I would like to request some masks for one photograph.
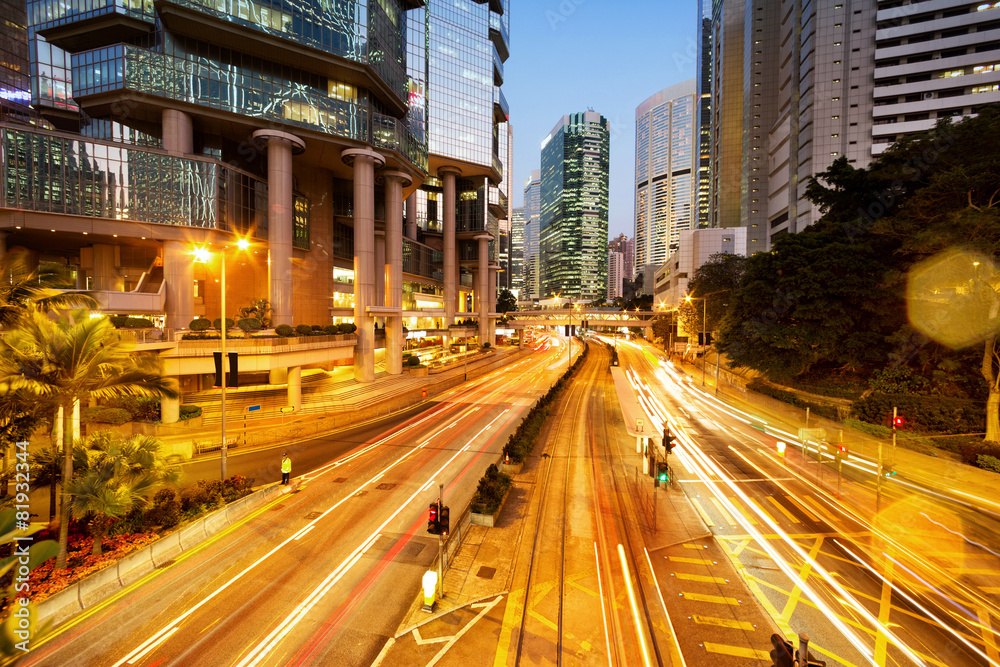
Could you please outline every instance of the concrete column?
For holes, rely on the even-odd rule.
[[[179,414],[180,398],[163,398],[161,401],[161,422],[165,424],[172,423],[176,423],[179,419]]]
[[[406,200],[405,237],[413,240],[417,240],[417,195],[414,191]]]
[[[456,177],[461,175],[461,171],[454,167],[443,167],[438,170],[439,177],[443,178],[444,188],[442,210],[443,230],[443,271],[445,317],[444,328],[454,324],[458,279],[458,267],[456,247]]]
[[[488,309],[490,301],[488,294],[489,277],[488,260],[490,235],[481,234],[474,237],[478,243],[478,262],[477,279],[475,283],[475,300],[479,317],[478,321],[480,345],[488,341]]]
[[[172,330],[187,328],[193,317],[194,281],[194,273],[190,246],[181,241],[163,241],[163,267],[165,286],[165,302],[166,328]],[[95,245],[95,268],[97,263]]]
[[[7,231],[0,230],[0,261],[6,256],[7,250],[7,245],[6,241],[8,233]]]
[[[193,124],[191,116],[182,111],[174,109],[164,109],[161,116],[162,128],[162,148],[172,154],[193,154]]]
[[[401,309],[402,303],[402,256],[403,232],[402,188],[411,184],[411,179],[407,174],[397,171],[384,172],[386,199],[385,254],[384,263],[385,275],[384,286],[386,307]],[[386,318],[385,347],[385,366],[388,374],[402,374],[402,349],[404,344],[402,314]],[[408,205],[411,210],[416,198],[411,194]],[[414,235],[415,233],[415,210],[414,212]],[[407,226],[409,230],[409,213]]]
[[[353,167],[354,259],[354,322],[357,328],[357,340],[354,351],[354,375],[356,382],[374,382],[374,319],[368,312],[368,307],[375,302],[374,179],[375,166],[384,164],[384,158],[372,149],[346,149],[341,154],[342,160]]]
[[[499,266],[494,264],[489,267],[488,293],[488,312],[491,314],[496,312],[497,290],[497,282]],[[488,319],[488,340],[492,346],[496,346],[496,319],[491,315]]]
[[[270,281],[269,297],[274,325],[294,324],[293,305],[292,246],[294,209],[293,192],[293,174],[292,155],[305,151],[305,145],[302,140],[291,134],[275,130],[266,129],[254,131],[253,138],[256,144],[267,146],[268,162],[268,256]]]
[[[287,397],[288,405],[294,408],[295,413],[301,411],[301,366],[296,366],[287,368]]]
[[[376,276],[375,283],[375,304],[380,305],[386,304],[387,287],[384,273],[386,268],[386,231],[375,231],[374,244],[375,257],[374,262]],[[388,204],[388,193],[386,193],[386,204]]]
[[[115,246],[106,244],[94,244],[93,249],[93,264],[94,290],[103,291],[123,291],[124,281],[117,273],[115,257]],[[190,256],[185,260],[190,264]]]

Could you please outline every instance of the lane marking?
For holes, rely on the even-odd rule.
[[[702,545],[684,543],[683,547],[689,549],[703,550],[706,548]]]
[[[823,515],[828,524],[836,528],[839,523],[840,519],[831,513],[819,502],[814,498],[810,496],[804,496],[803,500],[809,503],[811,507],[815,508],[819,513]],[[936,532],[931,534],[936,535]]]
[[[683,592],[682,596],[687,600],[695,602],[705,602],[717,604],[725,604],[733,606],[740,606],[739,601],[735,598],[729,597],[708,595],[693,593]]]
[[[776,524],[778,523],[770,513],[766,511],[762,505],[757,501],[752,498],[749,498],[750,501],[756,509],[772,523]]]
[[[427,667],[432,667],[438,663],[452,646],[494,607],[498,604],[503,597],[499,594],[496,598],[489,602],[483,602],[470,605],[471,608],[482,607],[482,609],[475,618],[468,623],[452,637],[448,641],[427,665]]]
[[[785,494],[785,499],[798,509],[811,521],[816,523],[820,523],[820,519],[802,504],[793,497]]]
[[[771,502],[777,509],[785,515],[788,520],[794,523],[801,523],[801,520],[793,514],[772,496],[767,496],[767,500]]]
[[[886,561],[882,579],[881,594],[879,602],[879,612],[878,619],[881,624],[875,638],[875,644],[874,657],[878,664],[885,664],[887,645],[888,639],[884,631],[889,621],[892,604],[892,594],[893,590],[892,581],[894,569],[894,561],[891,557]]]
[[[985,609],[981,607],[977,608],[978,617],[982,626],[982,634],[987,655],[993,663],[1000,663],[1000,654],[997,647],[996,636],[992,628],[991,619],[991,614]]]
[[[733,517],[722,505],[716,498],[712,497],[710,500],[716,508],[723,516],[724,520],[728,523],[733,526],[737,526],[737,523]]]
[[[713,564],[704,559],[670,556],[665,556],[665,558],[672,562],[694,564],[709,566]]]
[[[712,576],[690,574],[679,572],[674,574],[676,578],[682,580],[694,581],[707,583],[724,584],[728,583],[725,578]]]
[[[730,497],[730,501],[732,502],[734,508],[752,525],[760,525],[758,521],[749,513],[735,497]]]
[[[133,664],[139,661],[143,658],[156,647],[165,641],[176,632],[180,629],[175,626],[157,639],[155,637],[146,642],[147,645],[140,653],[136,654],[129,659],[126,664]]]
[[[708,527],[714,527],[715,525],[714,521],[711,518],[705,511],[700,502],[695,498],[690,498],[691,502],[704,521]]]
[[[711,653],[762,660],[766,660],[770,661],[770,652],[761,650],[743,647],[738,647],[712,643],[710,642],[704,642],[704,647],[707,652]]]
[[[727,619],[695,615],[692,615],[691,620],[698,624],[744,630],[748,632],[756,630],[751,623],[747,621],[742,621],[734,619]]]

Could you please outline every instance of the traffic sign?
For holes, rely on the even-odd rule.
[[[262,406],[258,404],[259,405],[255,405],[247,406],[246,408],[246,412],[251,413],[249,412],[254,412],[262,410]]]
[[[293,406],[284,406],[286,407],[281,407],[280,410],[283,413],[290,413],[295,411],[295,407]]]

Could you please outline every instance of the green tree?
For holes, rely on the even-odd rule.
[[[25,654],[28,646],[35,644],[48,631],[48,625],[39,629],[36,624],[36,614],[34,604],[28,604],[27,628],[20,619],[11,612],[0,626],[0,665],[6,666],[16,664]],[[20,543],[17,539],[29,536],[39,531],[42,527],[30,527],[26,529],[18,529],[19,518],[13,508],[0,510],[0,552],[9,553]],[[27,566],[30,571],[58,553],[58,543],[51,539],[32,543],[28,550]],[[21,555],[15,553],[0,560],[0,578],[12,574],[15,567],[21,565]],[[14,578],[14,582],[5,592],[9,598],[17,593],[18,579]],[[21,606],[18,602],[10,606],[11,611]]]
[[[685,331],[691,334],[704,331],[716,331],[729,308],[732,293],[741,286],[747,267],[747,257],[725,253],[718,253],[710,256],[707,262],[698,268],[687,284],[688,293],[692,300],[683,300],[678,309],[678,315]]]
[[[248,306],[240,308],[238,312],[238,318],[243,319],[257,319],[260,323],[260,327],[267,329],[271,327],[272,321],[272,309],[268,299],[259,299],[254,301]]]
[[[672,315],[662,313],[655,316],[651,323],[652,332],[654,339],[661,341],[665,347],[668,343],[672,326]]]
[[[504,289],[499,292],[496,305],[497,311],[501,313],[505,316],[509,312],[517,311],[517,302],[513,293],[506,289]]]
[[[97,307],[97,302],[86,292],[62,292],[59,288],[65,286],[69,280],[69,271],[67,267],[49,262],[40,263],[38,268],[31,268],[27,253],[21,250],[15,250],[6,254],[0,261],[0,329],[10,329],[28,312],[35,309],[47,310],[80,307]]]
[[[21,320],[19,328],[8,333],[0,341],[0,396],[20,390],[61,407],[65,422],[63,430],[63,480],[72,480],[73,446],[73,408],[76,402],[130,395],[172,398],[180,397],[174,382],[162,375],[155,358],[132,354],[134,346],[121,340],[107,318],[91,318],[87,310],[77,310],[55,320],[36,310]],[[65,568],[71,507],[64,501],[61,508],[60,548],[56,568]]]
[[[176,482],[178,475],[176,469],[168,466],[161,452],[161,441],[149,436],[135,435],[124,438],[113,432],[101,432],[88,439],[82,448],[85,459],[83,468],[66,487],[65,491],[73,497],[72,507],[77,515],[87,519],[93,541],[92,553],[99,556],[102,552],[102,541],[115,519],[121,518],[137,507],[145,507],[148,503],[145,496],[156,486],[165,482]]]

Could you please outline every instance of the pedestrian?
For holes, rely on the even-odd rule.
[[[288,485],[289,481],[291,469],[291,461],[289,457],[287,451],[283,455],[281,463],[282,480],[281,483],[283,485]]]

